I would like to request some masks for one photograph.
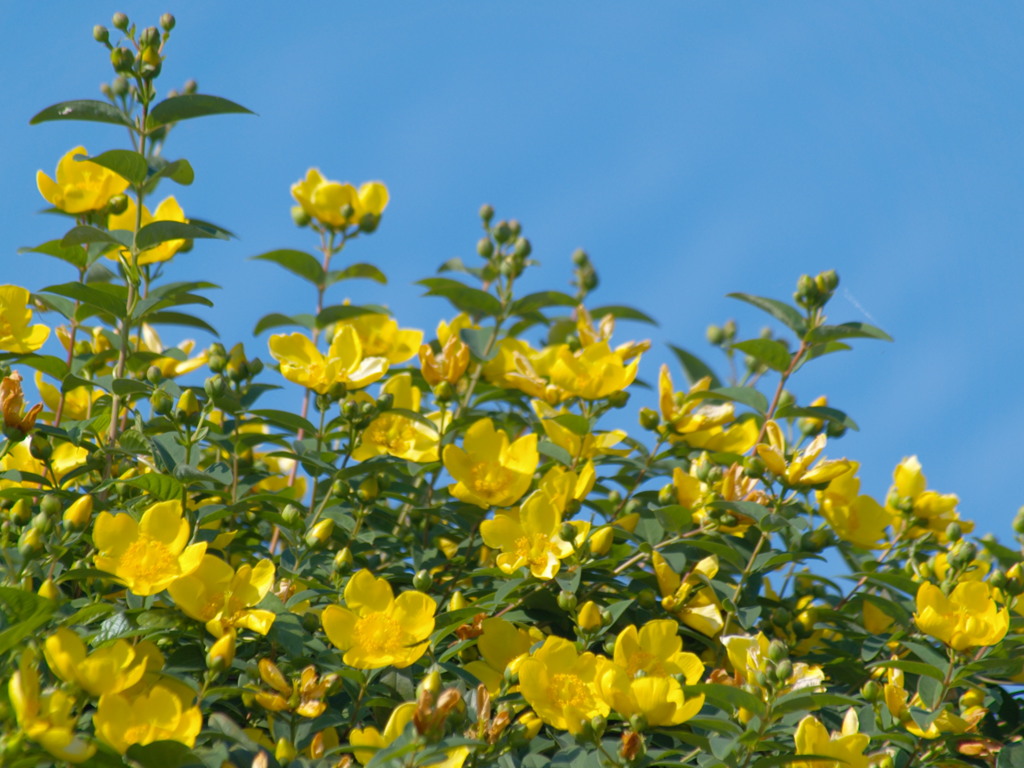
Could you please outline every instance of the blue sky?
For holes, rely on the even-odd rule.
[[[186,212],[236,231],[238,241],[203,243],[175,262],[172,277],[208,279],[223,286],[214,320],[226,342],[241,340],[266,359],[265,335],[253,340],[250,329],[264,312],[308,312],[314,297],[273,265],[246,261],[249,256],[277,247],[312,248],[309,234],[291,225],[289,186],[314,165],[335,180],[387,182],[393,198],[378,234],[352,246],[351,259],[378,263],[392,279],[385,289],[359,281],[340,285],[331,297],[388,303],[403,324],[431,330],[447,307],[411,284],[454,255],[472,260],[481,202],[522,221],[542,266],[526,281],[528,289],[566,287],[573,248],[588,249],[603,280],[593,302],[635,305],[659,319],[659,328],[621,325],[616,338],[653,338],[641,375],[653,380],[669,340],[716,361],[703,337],[706,324],[736,317],[743,338],[756,335],[764,321],[725,293],[736,290],[788,299],[798,274],[836,268],[842,279],[830,318],[876,323],[895,337],[895,344],[867,341],[801,371],[792,388],[804,402],[824,392],[862,426],[828,450],[861,461],[864,490],[883,498],[897,461],[918,454],[933,489],[960,494],[962,515],[1005,538],[1024,493],[1019,486],[1019,433],[1024,423],[1020,386],[1024,221],[1024,49],[1019,45],[1024,9],[1014,4],[933,2],[511,2],[230,4],[181,0],[165,3],[40,3],[2,6],[4,106],[0,119],[0,230],[3,240],[3,280],[35,289],[69,279],[54,262],[14,252],[63,234],[64,221],[42,215],[33,177],[78,143],[95,152],[124,145],[115,127],[72,123],[28,126],[29,116],[60,99],[95,97],[110,68],[89,30],[121,9],[145,27],[169,9],[178,19],[162,81],[164,91],[195,76],[202,91],[235,99],[260,114],[181,123],[166,146],[168,157],[188,157],[198,174],[194,186],[174,189]]]

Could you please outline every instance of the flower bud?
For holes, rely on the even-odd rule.
[[[1015,533],[1024,535],[1024,505],[1017,512],[1012,523],[1012,527]]]
[[[170,32],[175,27],[176,21],[175,17],[169,13],[164,13],[160,18],[159,22],[161,27],[165,31]]]
[[[305,537],[305,543],[312,549],[318,549],[322,547],[331,539],[335,524],[333,519],[327,518],[319,521],[310,528]]]
[[[124,77],[119,75],[113,79],[110,88],[114,96],[122,97],[129,93],[130,87],[129,81]]]
[[[499,244],[505,244],[512,236],[512,231],[507,221],[500,221],[494,229],[492,234],[495,241]]]
[[[630,393],[624,390],[621,390],[610,393],[607,397],[607,401],[610,406],[614,408],[622,408],[627,404],[630,398]]]
[[[29,451],[31,456],[40,461],[45,461],[49,460],[53,452],[53,448],[48,438],[42,434],[37,432],[32,435],[29,445]]]
[[[10,519],[17,523],[24,524],[31,518],[31,506],[29,502],[26,498],[21,498],[14,503],[9,512]]]
[[[989,583],[991,587],[998,589],[1004,589],[1006,586],[1008,581],[1006,573],[1001,569],[996,569],[991,574],[989,578]]]
[[[112,50],[110,56],[111,64],[115,72],[121,74],[130,72],[134,64],[134,56],[131,51],[123,47],[117,47]]]
[[[706,330],[706,337],[709,343],[715,346],[720,346],[725,342],[726,338],[724,330],[719,326],[711,323]]]
[[[286,737],[282,736],[277,741],[275,747],[274,755],[277,761],[283,765],[287,764],[296,758],[298,753],[294,744]]]
[[[557,597],[557,603],[560,609],[567,612],[571,612],[575,611],[577,604],[577,598],[575,594],[566,590],[562,590]]]
[[[223,376],[218,374],[206,379],[204,383],[204,390],[208,397],[212,399],[222,397],[227,390],[227,383]]]
[[[592,601],[588,601],[579,608],[577,615],[577,623],[581,630],[588,632],[601,628],[603,624],[600,607]]]
[[[514,254],[517,258],[524,259],[528,257],[532,252],[532,246],[529,240],[520,236],[515,243],[514,250]]]
[[[194,392],[190,389],[185,389],[179,397],[175,407],[175,418],[181,421],[186,421],[199,412],[200,408],[199,402]]]
[[[775,669],[775,673],[780,684],[785,684],[793,674],[793,667],[792,662],[787,659],[783,659],[776,664]]]
[[[777,663],[788,657],[788,650],[786,646],[782,641],[776,639],[771,641],[767,650],[767,656],[769,660]]]
[[[425,691],[435,696],[441,690],[442,682],[440,671],[435,665],[420,682],[416,688],[416,697],[418,701]]]
[[[126,14],[117,11],[112,18],[112,25],[119,30],[126,31],[129,25],[129,19]]]
[[[333,563],[335,571],[341,574],[345,574],[351,570],[353,563],[353,557],[349,548],[345,547],[337,552],[334,558]]]
[[[299,227],[307,227],[311,222],[311,217],[302,206],[293,206],[291,209],[291,217],[295,225]]]
[[[190,79],[185,82],[183,89],[184,94],[193,94],[197,92],[198,88],[198,82],[194,79]]]
[[[359,222],[359,228],[361,232],[369,234],[373,233],[378,228],[381,218],[379,214],[368,212],[362,216]]]
[[[206,660],[208,668],[215,672],[222,672],[228,669],[234,660],[236,648],[236,640],[234,632],[228,632],[215,641],[211,647],[207,655]]]
[[[70,531],[77,531],[82,530],[87,527],[92,517],[94,505],[92,495],[86,494],[77,499],[64,511],[62,520],[65,528]]]
[[[479,210],[479,216],[484,223],[487,224],[492,220],[494,214],[494,210],[492,206],[488,204],[483,204]]]
[[[100,43],[107,43],[109,39],[109,30],[105,27],[101,25],[95,25],[93,31],[94,40]]]
[[[835,270],[828,270],[820,273],[815,280],[818,287],[822,292],[831,294],[839,286],[839,276]]]
[[[860,689],[861,696],[870,703],[873,703],[880,700],[882,696],[882,688],[875,680],[869,680]]]
[[[27,557],[41,550],[44,544],[43,535],[38,528],[30,527],[24,530],[18,540],[18,552]]]
[[[54,518],[62,512],[63,506],[60,497],[55,494],[47,494],[40,500],[40,511],[42,515],[48,518]]]
[[[433,585],[434,581],[430,573],[426,570],[422,570],[417,571],[412,580],[412,585],[415,590],[422,592],[428,592]]]
[[[59,600],[61,596],[61,594],[54,582],[52,578],[47,578],[42,583],[38,591],[39,596],[55,602]]]
[[[150,404],[155,414],[162,415],[166,415],[171,411],[173,404],[172,397],[164,390],[157,388],[150,397]]]
[[[959,523],[954,521],[948,524],[945,531],[946,536],[951,543],[957,543],[962,537],[962,529]]]
[[[356,496],[362,503],[370,503],[374,501],[378,498],[380,490],[379,482],[375,476],[370,476],[363,480],[358,487]]]

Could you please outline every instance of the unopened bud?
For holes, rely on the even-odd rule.
[[[227,390],[227,383],[223,376],[218,374],[206,379],[204,383],[204,390],[209,398],[218,398],[223,396]]]
[[[291,216],[295,225],[299,227],[307,227],[311,222],[311,217],[302,206],[293,206],[291,209]]]
[[[530,241],[520,236],[515,242],[514,251],[515,256],[521,259],[527,258],[532,252],[532,247]]]
[[[333,519],[328,518],[319,521],[310,528],[305,537],[306,544],[312,549],[317,549],[322,547],[331,539],[334,529],[335,524]]]
[[[356,496],[362,503],[369,503],[375,501],[379,495],[380,489],[379,482],[375,476],[370,476],[362,481],[358,487]]]
[[[101,25],[95,25],[93,31],[93,36],[96,41],[100,43],[107,43],[109,39],[109,30],[105,27]]]
[[[488,204],[483,204],[479,210],[479,215],[485,224],[489,223],[493,217],[494,214],[494,210],[492,206]]]
[[[112,25],[119,30],[126,31],[129,25],[129,19],[126,14],[117,11],[112,18]]]
[[[40,500],[40,511],[43,516],[47,518],[54,518],[62,513],[63,505],[61,499],[55,494],[47,494]]]
[[[726,335],[724,331],[720,326],[711,323],[706,330],[706,337],[709,343],[716,346],[720,346],[726,341]]]
[[[185,389],[179,397],[175,407],[175,417],[179,420],[185,421],[198,413],[200,409],[200,405],[198,399],[192,389]]]
[[[962,537],[962,529],[959,523],[954,521],[948,524],[945,532],[946,536],[951,543],[957,543]]]
[[[674,484],[669,483],[661,488],[658,495],[658,503],[662,506],[666,506],[672,504],[677,498],[677,491]]]
[[[512,236],[512,231],[507,221],[500,221],[494,229],[493,233],[494,240],[499,244],[505,244]]]
[[[64,526],[67,530],[74,531],[82,530],[87,527],[91,519],[94,507],[93,497],[87,494],[78,498],[64,511],[62,519]]]
[[[360,231],[369,234],[375,232],[379,225],[381,218],[379,214],[369,212],[360,217],[359,226]]]
[[[334,558],[333,563],[334,569],[339,573],[345,574],[351,570],[353,563],[353,557],[349,548],[345,547],[337,552]]]
[[[38,592],[39,596],[55,602],[59,600],[61,596],[61,594],[54,582],[52,578],[47,578],[40,586]]]
[[[32,435],[29,445],[29,452],[32,457],[40,461],[46,461],[51,458],[53,451],[52,445],[46,436],[38,432]]]
[[[863,698],[870,703],[873,703],[881,699],[882,694],[882,688],[875,680],[868,680],[861,688],[860,692]]]
[[[31,518],[32,513],[29,501],[25,498],[21,498],[14,503],[9,512],[10,517],[15,523],[24,524]]]
[[[579,608],[577,616],[577,625],[584,631],[592,631],[600,628],[603,624],[600,607],[592,601],[588,601]]]
[[[122,47],[119,47],[112,50],[110,56],[111,64],[115,72],[120,74],[130,72],[134,64],[134,56],[130,50]]]
[[[575,594],[566,590],[562,590],[557,597],[557,603],[560,609],[567,612],[574,612],[577,605],[577,598]]]
[[[627,404],[630,398],[630,393],[624,390],[620,390],[611,393],[607,396],[607,400],[610,406],[614,408],[622,408]]]
[[[776,639],[771,641],[767,650],[767,658],[773,662],[780,662],[788,656],[788,650],[785,644],[781,641]]]
[[[236,648],[236,640],[234,632],[228,632],[214,642],[207,655],[206,659],[208,668],[215,672],[222,672],[229,668],[234,660]]]
[[[642,408],[639,413],[639,422],[643,429],[653,431],[660,425],[660,417],[658,413],[652,409],[648,408]]]
[[[434,580],[430,573],[426,570],[418,570],[413,578],[412,585],[416,591],[427,592],[433,585]]]
[[[494,250],[493,242],[487,236],[479,240],[476,247],[477,252],[479,256],[485,259],[489,259],[493,256]]]
[[[159,22],[162,29],[167,32],[171,31],[175,27],[176,21],[175,17],[169,13],[165,13],[160,18]]]

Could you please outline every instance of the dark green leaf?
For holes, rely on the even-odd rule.
[[[196,756],[186,745],[178,741],[170,740],[163,740],[149,743],[145,745],[133,744],[128,748],[125,754],[129,759],[145,768],[180,768],[180,766],[202,764]]]
[[[65,283],[44,288],[43,291],[78,300],[84,304],[95,307],[118,318],[123,318],[126,313],[126,289],[122,286],[102,284]]]
[[[131,379],[123,379],[114,379],[112,383],[112,389],[114,393],[121,396],[140,393],[148,395],[153,388],[145,383]]]
[[[84,269],[88,263],[87,253],[80,245],[74,244],[64,245],[61,241],[52,240],[33,248],[19,248],[17,254],[32,253],[40,253],[52,256],[67,262],[80,269]]]
[[[284,428],[296,434],[300,430],[309,435],[315,435],[317,431],[316,427],[312,423],[298,415],[290,412],[282,411],[271,409],[264,409],[260,410],[252,410],[252,415],[259,417],[276,426]]]
[[[710,683],[712,684],[683,685],[684,696],[688,699],[695,696],[703,694],[709,702],[727,711],[734,711],[743,708],[755,714],[761,714],[764,710],[764,704],[759,697],[740,688],[735,686]]]
[[[92,157],[81,155],[76,156],[76,161],[88,161],[109,169],[127,181],[133,184],[141,184],[146,178],[148,171],[148,164],[144,156],[134,151],[122,149],[113,149]]]
[[[180,482],[171,476],[157,473],[147,473],[121,482],[122,484],[139,489],[159,500],[166,501],[180,499],[182,494],[182,486]]]
[[[557,306],[570,307],[576,306],[578,302],[572,296],[558,291],[542,291],[529,294],[517,300],[513,303],[510,311],[512,315],[524,315],[544,308]]]
[[[34,369],[42,372],[57,380],[61,380],[68,374],[68,368],[66,363],[59,358],[52,356],[45,356],[32,354],[17,355],[13,354],[0,355],[0,359],[7,361],[14,359],[20,364],[26,365]]]
[[[210,115],[236,113],[254,114],[252,111],[236,103],[224,98],[205,94],[184,94],[165,99],[154,106],[150,112],[146,122],[146,130],[151,130],[159,126],[184,120]]]
[[[856,698],[835,694],[820,692],[810,692],[805,689],[800,689],[780,696],[776,702],[773,712],[778,715],[782,715],[792,712],[809,711],[828,706],[837,707],[845,707],[858,706],[862,703]]]
[[[766,413],[768,406],[768,401],[764,394],[752,387],[737,386],[733,387],[716,388],[707,392],[706,396],[715,397],[738,402],[747,406],[762,414]]]
[[[296,326],[311,329],[313,325],[313,319],[310,315],[290,316],[278,313],[271,313],[262,317],[255,326],[253,331],[253,335],[258,335],[264,331],[269,329],[288,326]]]
[[[367,314],[388,314],[384,308],[371,305],[364,306],[342,305],[334,305],[325,308],[315,318],[316,327],[323,328],[333,323],[359,316]]]
[[[617,305],[607,305],[590,310],[590,313],[593,318],[600,318],[609,314],[618,319],[634,320],[656,326],[658,322],[645,313],[632,307]]]
[[[892,341],[892,337],[877,327],[862,322],[849,322],[838,325],[830,326],[821,326],[812,330],[807,339],[812,342],[819,342],[850,338],[871,338]]]
[[[670,343],[669,347],[677,357],[683,369],[685,375],[690,385],[705,377],[711,377],[711,387],[718,388],[722,386],[721,382],[711,368],[706,365],[703,361],[691,353]]]
[[[492,344],[492,339],[494,332],[494,328],[465,328],[460,330],[460,339],[468,346],[473,357],[480,362],[487,362],[497,354],[497,345]],[[488,350],[489,344],[492,347]]]
[[[940,680],[934,678],[926,675],[921,675],[918,680],[917,691],[924,705],[929,709],[936,709],[939,705],[941,698],[945,691]]]
[[[218,228],[197,224],[193,222],[187,223],[165,220],[161,220],[146,225],[139,231],[136,240],[136,246],[141,250],[148,249],[165,242],[182,239],[193,239],[210,238],[228,240],[229,236],[227,232]]]
[[[825,406],[811,406],[807,407],[783,406],[776,411],[776,418],[793,418],[804,417],[833,422],[856,431],[860,428],[844,411]]]
[[[591,425],[590,420],[581,415],[569,413],[564,413],[546,420],[553,421],[568,429],[575,434],[581,436],[590,434],[591,430]]]
[[[60,246],[67,247],[87,243],[106,243],[125,248],[130,248],[131,240],[130,232],[110,232],[93,227],[82,225],[70,229],[60,242]]]
[[[441,296],[448,299],[455,308],[473,315],[498,316],[501,312],[501,303],[496,297],[489,293],[466,285],[458,281],[447,278],[434,277],[423,279],[416,283],[428,289],[425,295],[432,295]]]
[[[95,100],[72,100],[55,104],[41,111],[30,119],[30,124],[36,124],[48,121],[63,120],[76,120],[109,123],[132,127],[132,123],[128,116],[120,109],[108,103]]]
[[[732,345],[733,348],[753,357],[760,362],[772,369],[784,373],[789,367],[792,358],[787,348],[780,340],[756,338],[738,342]]]
[[[944,672],[929,664],[902,659],[894,659],[876,662],[870,665],[873,668],[879,667],[884,668],[895,668],[918,675],[930,677],[939,681],[943,680]]]
[[[327,279],[327,285],[331,285],[342,280],[358,278],[370,279],[381,284],[387,284],[387,277],[380,269],[370,264],[364,263],[357,263],[349,266],[341,270],[335,270],[330,272]]]
[[[215,328],[205,321],[192,315],[180,312],[162,311],[149,313],[144,318],[146,322],[155,325],[173,325],[197,328],[205,331],[215,336],[220,336]]]
[[[782,322],[802,338],[806,330],[806,323],[800,312],[795,308],[783,302],[774,299],[736,292],[728,294],[728,296],[748,303],[766,312]]]
[[[152,184],[157,180],[163,178],[168,178],[184,186],[191,185],[194,180],[194,170],[188,161],[182,158],[162,165],[153,173],[148,180],[148,184]]]
[[[254,260],[269,261],[275,263],[316,286],[324,285],[324,272],[319,260],[307,252],[289,249],[278,249],[251,257]]]

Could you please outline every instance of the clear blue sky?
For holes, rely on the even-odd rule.
[[[653,380],[667,340],[711,357],[704,326],[735,316],[743,335],[755,336],[763,320],[723,295],[734,290],[787,298],[799,273],[835,268],[843,278],[831,319],[874,322],[895,336],[895,344],[866,341],[804,370],[792,387],[804,402],[824,392],[862,426],[828,450],[861,461],[864,490],[883,498],[896,462],[917,453],[933,489],[960,494],[962,514],[1007,539],[1011,517],[1023,502],[1018,438],[1024,425],[1022,311],[1024,220],[1024,8],[993,2],[658,2],[222,3],[170,0],[166,2],[5,4],[2,8],[4,105],[0,118],[0,235],[3,239],[3,279],[34,289],[69,279],[52,260],[16,255],[16,248],[60,236],[64,222],[41,215],[33,176],[80,142],[93,152],[124,145],[114,127],[76,123],[28,126],[31,114],[62,99],[99,96],[97,85],[111,73],[90,29],[121,9],[145,27],[170,10],[178,19],[162,81],[165,90],[195,76],[203,92],[230,97],[259,113],[259,117],[228,116],[181,124],[167,145],[168,157],[187,156],[197,171],[195,186],[174,189],[187,214],[212,220],[238,233],[238,241],[201,243],[174,265],[173,277],[209,279],[224,286],[214,320],[226,342],[241,340],[266,358],[265,336],[252,340],[251,329],[262,313],[309,311],[313,297],[271,265],[246,260],[274,247],[310,247],[309,234],[291,225],[289,186],[312,165],[338,180],[387,182],[393,196],[379,233],[352,248],[351,258],[376,262],[392,277],[387,289],[352,281],[332,297],[389,303],[402,323],[431,330],[446,306],[410,284],[456,254],[472,260],[481,202],[523,222],[541,263],[528,287],[565,287],[573,248],[589,250],[603,280],[594,302],[634,304],[660,319],[660,328],[621,326],[616,338],[651,336],[656,344],[641,373]]]

